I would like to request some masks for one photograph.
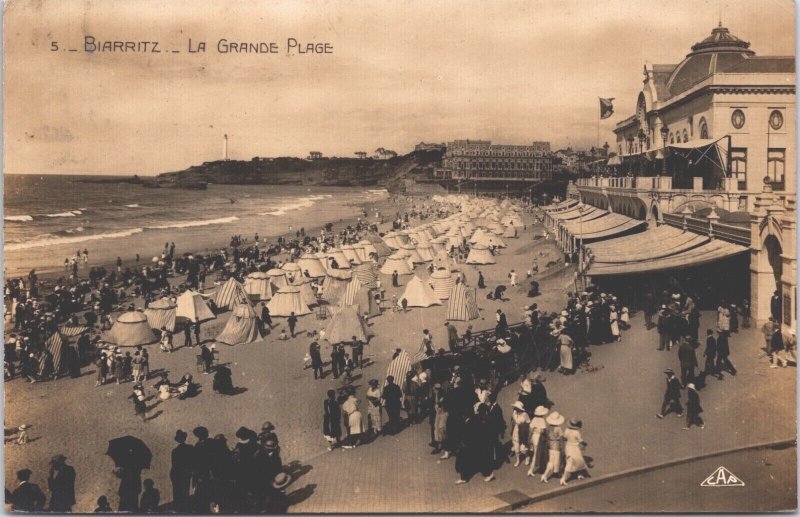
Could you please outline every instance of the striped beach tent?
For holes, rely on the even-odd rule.
[[[57,374],[64,373],[67,368],[67,358],[69,351],[68,349],[69,345],[66,339],[62,336],[60,332],[56,331],[48,339],[45,344],[45,346],[52,356],[54,371]]]
[[[405,383],[406,376],[411,369],[412,363],[412,358],[409,353],[404,350],[398,349],[396,356],[392,359],[387,368],[386,377],[384,378],[383,387],[386,383],[385,379],[391,376],[394,378],[394,383],[398,385],[403,391]]]
[[[356,278],[358,278],[362,285],[365,285],[366,287],[373,288],[377,286],[378,276],[379,272],[376,264],[372,261],[368,261],[354,268],[353,271]]]
[[[175,331],[176,309],[176,304],[170,298],[165,297],[150,303],[144,313],[147,318],[149,325],[154,329],[159,330],[164,327],[171,332]]]
[[[437,297],[441,300],[445,300],[449,298],[451,291],[455,284],[455,279],[448,269],[437,269],[430,276],[429,281]]]
[[[370,317],[380,315],[381,313],[380,307],[374,297],[375,290],[361,283],[358,277],[355,275],[347,286],[339,303],[342,306],[360,306],[362,314],[366,314]]]
[[[451,321],[467,321],[476,319],[480,317],[476,296],[476,292],[474,288],[465,287],[462,283],[454,284],[454,286],[450,293],[450,297],[447,309],[446,320]]]
[[[79,336],[82,334],[91,330],[91,327],[80,325],[64,325],[59,327],[59,331],[63,337],[67,337],[67,338]]]
[[[216,341],[229,345],[233,345],[250,343],[261,339],[262,337],[260,332],[258,319],[254,310],[249,304],[239,304],[234,308],[230,317],[222,331],[217,337]]]
[[[218,308],[232,310],[238,303],[249,303],[247,293],[242,284],[237,281],[234,277],[231,277],[216,291],[214,301]]]

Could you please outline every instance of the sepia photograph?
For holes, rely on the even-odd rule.
[[[787,513],[797,511],[796,4],[790,0],[494,0],[258,0],[5,0],[3,8],[3,71],[4,472],[6,512],[169,514]]]

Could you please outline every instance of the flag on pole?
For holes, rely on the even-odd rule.
[[[605,119],[610,117],[614,113],[613,104],[612,102],[615,98],[599,98],[600,104],[600,119]]]

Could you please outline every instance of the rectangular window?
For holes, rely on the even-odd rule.
[[[746,182],[747,178],[747,148],[730,148],[731,170],[732,177],[736,178],[738,183],[738,190],[746,190],[747,186]]]
[[[785,149],[770,148],[768,151],[768,175],[772,181],[772,186],[773,190],[780,191],[784,190],[785,184],[785,180],[784,176],[785,172]]]

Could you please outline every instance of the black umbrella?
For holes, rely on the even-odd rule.
[[[116,467],[134,469],[140,470],[145,468],[149,469],[152,457],[152,454],[148,447],[138,438],[129,435],[110,440],[106,454],[111,457],[114,462]]]

